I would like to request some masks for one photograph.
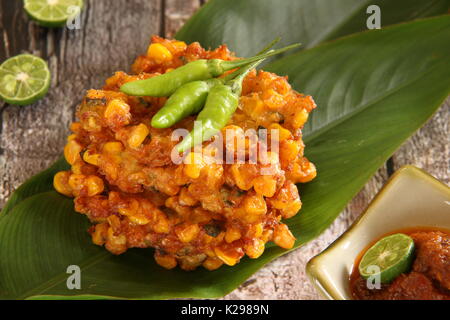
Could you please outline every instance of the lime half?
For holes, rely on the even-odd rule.
[[[29,54],[22,54],[8,59],[0,65],[0,98],[9,104],[22,105],[26,105],[31,104],[40,99],[47,93],[50,85],[50,72],[47,63],[40,58]]]
[[[77,15],[80,11],[83,5],[83,0],[24,0],[24,7],[29,16],[33,19],[39,24],[46,27],[61,27],[65,24],[68,19]]]
[[[363,256],[359,265],[359,271],[361,276],[366,279],[370,277],[380,276],[380,283],[391,283],[395,278],[401,274],[409,271],[414,258],[414,242],[412,238],[404,234],[398,233],[383,238],[373,245]]]

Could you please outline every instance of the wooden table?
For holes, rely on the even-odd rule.
[[[69,125],[74,119],[74,110],[87,89],[101,87],[105,79],[117,70],[127,70],[135,57],[145,51],[151,35],[156,34],[169,37],[204,3],[200,0],[85,0],[86,6],[81,17],[81,30],[60,29],[52,30],[39,27],[30,21],[22,9],[22,1],[0,0],[0,31],[3,41],[0,45],[0,61],[17,54],[27,52],[39,55],[48,61],[52,75],[52,87],[47,97],[34,105],[23,107],[12,106],[0,103],[0,209],[13,190],[28,178],[47,167],[59,157],[65,143]],[[449,123],[450,99],[424,127],[405,143],[365,186],[324,234],[304,247],[273,262],[261,270],[224,299],[316,299],[320,298],[305,276],[305,264],[313,256],[317,254],[347,229],[393,172],[404,164],[415,164],[449,184]]]

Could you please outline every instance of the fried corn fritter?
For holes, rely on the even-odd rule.
[[[233,267],[245,254],[250,258],[258,258],[264,251],[266,243],[270,241],[285,249],[293,248],[295,239],[283,219],[291,218],[298,213],[302,205],[296,184],[311,181],[316,175],[316,167],[303,155],[302,129],[310,113],[316,106],[311,96],[306,96],[293,90],[285,77],[262,71],[253,71],[245,78],[238,109],[222,132],[223,136],[221,143],[223,153],[233,158],[241,151],[248,159],[249,147],[248,138],[245,134],[250,128],[259,133],[264,127],[268,135],[276,137],[278,148],[266,143],[269,152],[258,154],[256,162],[243,161],[209,161],[218,157],[217,141],[204,142],[200,149],[190,153],[177,164],[172,159],[173,148],[179,141],[173,139],[172,134],[177,128],[192,129],[195,117],[188,117],[169,129],[157,129],[150,126],[152,117],[164,104],[167,98],[127,96],[119,91],[120,86],[127,82],[151,77],[168,72],[189,62],[199,59],[236,59],[225,45],[210,51],[204,49],[197,43],[188,44],[178,41],[154,37],[146,55],[138,57],[132,66],[132,75],[119,71],[107,80],[103,90],[89,90],[77,111],[78,122],[72,123],[70,136],[64,150],[65,158],[71,166],[70,170],[57,173],[54,178],[54,185],[57,191],[74,199],[76,211],[86,215],[93,224],[89,231],[95,244],[102,245],[113,254],[122,254],[129,248],[155,248],[155,262],[168,269],[178,266],[185,270],[192,270],[201,265],[211,271],[225,264]],[[268,138],[257,134],[256,143],[261,146]],[[243,152],[236,147],[238,138],[245,142]]]

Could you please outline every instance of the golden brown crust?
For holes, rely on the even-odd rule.
[[[70,171],[55,176],[55,188],[62,194],[75,196],[75,210],[86,215],[95,224],[90,229],[94,244],[103,245],[114,254],[120,254],[132,247],[156,247],[155,259],[162,266],[170,269],[178,265],[183,269],[190,270],[202,265],[209,270],[214,270],[223,264],[234,265],[246,254],[251,258],[257,258],[263,253],[266,242],[272,241],[284,248],[292,248],[295,239],[281,219],[293,217],[301,209],[301,201],[295,183],[311,181],[316,175],[315,167],[303,155],[304,145],[302,140],[301,129],[315,106],[313,99],[293,91],[286,78],[267,72],[251,72],[245,79],[239,108],[224,130],[224,148],[236,157],[232,139],[245,138],[242,130],[264,128],[278,130],[279,151],[272,150],[270,145],[267,155],[259,155],[256,163],[231,164],[209,163],[216,155],[213,142],[204,143],[202,153],[191,163],[174,164],[171,159],[171,150],[177,142],[170,139],[173,131],[178,128],[191,129],[195,117],[189,117],[170,129],[155,129],[150,126],[151,117],[165,104],[166,98],[132,97],[119,92],[120,86],[126,82],[155,76],[194,60],[204,58],[236,59],[224,45],[213,51],[204,50],[198,43],[187,45],[182,42],[153,37],[152,43],[165,46],[149,48],[148,54],[137,58],[132,68],[134,75],[118,72],[108,79],[103,90],[89,90],[77,113],[79,121],[71,125],[72,132],[65,150],[65,157],[72,167]]]

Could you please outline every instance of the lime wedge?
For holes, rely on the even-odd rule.
[[[414,258],[414,242],[412,238],[404,234],[398,233],[383,238],[373,245],[363,256],[359,265],[359,271],[361,276],[366,279],[370,277],[380,276],[380,283],[391,283],[395,278],[401,274],[409,271]]]
[[[50,84],[50,72],[47,63],[40,58],[29,54],[22,54],[6,60],[0,66],[0,98],[9,104],[22,105],[26,105],[31,104],[42,98],[48,91]]]
[[[40,25],[47,27],[62,27],[66,22],[69,18],[73,17],[80,12],[83,5],[83,0],[24,0],[24,7],[29,16],[33,19]]]

